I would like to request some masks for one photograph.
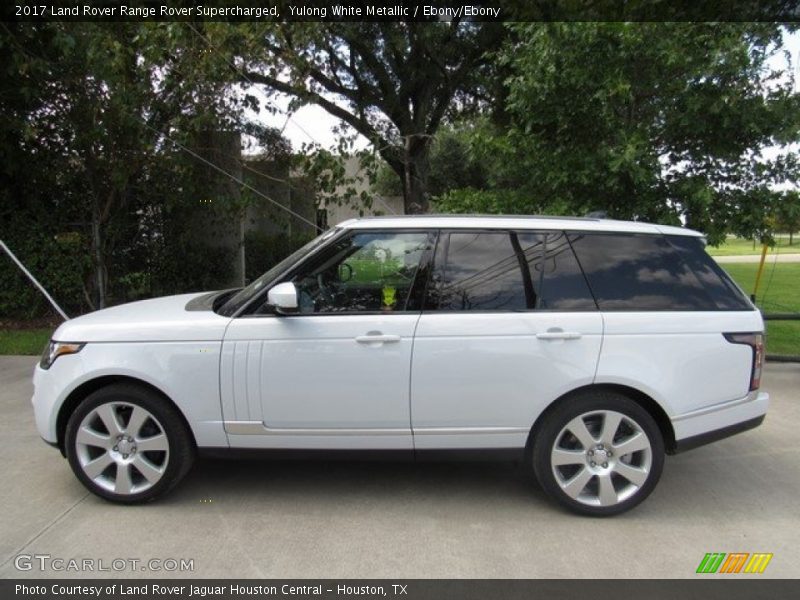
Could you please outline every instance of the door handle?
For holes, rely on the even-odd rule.
[[[541,333],[537,333],[536,336],[537,339],[549,340],[567,340],[578,339],[582,337],[582,334],[578,332],[567,332],[558,330],[554,330]]]
[[[355,337],[356,342],[361,344],[382,343],[396,343],[401,341],[401,336],[397,335],[373,334],[368,334]]]

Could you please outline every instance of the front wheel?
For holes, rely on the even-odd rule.
[[[610,516],[629,510],[644,500],[654,489],[662,472],[664,460],[664,442],[659,428],[648,412],[632,400],[619,394],[607,392],[590,392],[566,400],[545,416],[542,425],[537,428],[533,442],[533,466],[536,477],[543,489],[563,506],[580,514],[596,516]]]
[[[194,444],[186,425],[174,409],[159,395],[147,389],[131,384],[114,384],[93,392],[78,407],[69,419],[66,430],[65,447],[68,460],[76,476],[90,491],[103,498],[122,503],[138,503],[150,501],[173,488],[188,472],[194,457]]]

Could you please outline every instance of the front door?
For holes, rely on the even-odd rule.
[[[414,291],[424,283],[418,280],[420,262],[430,244],[428,232],[355,230],[329,244],[283,280],[293,282],[298,289],[299,313],[292,315],[258,314],[264,310],[235,319],[228,328],[223,345],[221,368],[221,392],[225,425],[232,446],[270,448],[373,449],[413,449],[410,424],[409,385],[413,335],[420,313],[421,295]]]

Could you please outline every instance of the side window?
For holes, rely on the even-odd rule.
[[[529,260],[531,270],[538,301],[536,308],[546,310],[577,311],[596,310],[597,306],[591,293],[565,233],[548,231],[541,261],[537,256],[535,261]],[[534,248],[534,237],[539,234],[519,233],[520,239],[525,248]]]
[[[595,310],[596,306],[565,235],[560,232],[492,231],[488,232],[452,232],[441,237],[426,305],[427,309],[449,311],[519,311],[539,309],[564,310]]]
[[[612,311],[683,310],[716,310],[717,306],[708,291],[682,258],[681,254],[663,235],[643,234],[604,233],[600,234],[575,232],[568,236],[600,309]]]
[[[508,232],[459,232],[445,235],[446,249],[439,245],[440,250],[444,249],[443,264],[437,261],[433,283],[434,305],[440,310],[454,311],[477,310],[485,311],[498,310],[512,311],[533,308],[535,300],[529,287],[525,285],[519,261],[524,259],[512,244],[512,239]]]
[[[300,312],[308,314],[319,313],[392,312],[405,310],[408,297],[414,282],[421,258],[428,243],[429,234],[424,232],[385,232],[365,231],[356,233],[338,241],[324,251],[310,264],[306,265],[291,278],[298,290]]]

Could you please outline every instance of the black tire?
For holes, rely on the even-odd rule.
[[[664,461],[664,442],[660,429],[650,414],[636,402],[621,394],[604,391],[588,391],[566,399],[545,414],[534,430],[531,457],[535,476],[546,493],[564,507],[579,514],[593,516],[611,516],[627,511],[639,504],[653,491],[662,473]],[[582,420],[593,439],[599,437],[607,418],[610,419],[608,429],[612,429],[613,413],[620,413],[623,417],[612,448],[593,446],[587,449],[567,426],[583,414]],[[614,446],[630,439],[639,432],[646,434],[650,448],[618,456]],[[558,448],[573,452],[584,462],[554,466],[550,456],[558,444]],[[618,499],[615,504],[600,505],[601,477],[606,487],[610,481],[614,493],[609,497]],[[637,476],[639,486],[621,475],[617,470],[633,473],[626,467],[634,467],[646,474]],[[576,481],[572,491],[578,490],[578,497],[570,496],[561,486]],[[593,458],[606,462],[592,466]],[[588,482],[581,486],[582,480],[590,476]],[[611,469],[602,468],[607,464]],[[612,455],[605,456],[610,450]]]
[[[165,398],[143,386],[129,383],[111,384],[95,391],[79,404],[68,420],[65,435],[65,448],[68,461],[76,476],[87,489],[98,496],[110,501],[126,504],[135,504],[149,502],[173,489],[191,469],[195,455],[195,445],[191,433],[178,412]],[[134,478],[139,478],[141,485],[150,485],[147,489],[123,494],[108,489],[88,476],[81,464],[81,454],[87,452],[87,446],[76,443],[79,429],[87,415],[104,406],[115,406],[118,417],[124,419],[126,409],[132,411],[134,407],[141,407],[154,418],[147,421],[145,426],[156,432],[162,431],[166,438],[167,451],[162,453],[139,452],[149,459],[155,455],[163,474],[155,483],[150,484],[136,467],[130,469]],[[117,473],[118,465],[111,465],[109,473]],[[97,453],[111,456],[111,452],[98,449]],[[136,447],[130,457],[135,457]]]

